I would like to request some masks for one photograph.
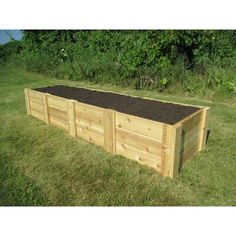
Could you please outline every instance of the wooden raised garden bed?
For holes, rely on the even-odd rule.
[[[160,101],[152,99],[142,98],[101,91],[70,87],[60,85],[56,86],[36,89],[25,89],[25,95],[27,114],[31,115],[43,121],[48,124],[61,128],[69,132],[71,136],[82,138],[94,144],[101,146],[108,152],[121,155],[153,168],[164,176],[168,176],[172,178],[176,177],[180,169],[187,160],[196,153],[205,147],[207,128],[207,121],[208,107],[192,106]]]

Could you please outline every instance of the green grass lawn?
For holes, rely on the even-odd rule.
[[[55,79],[17,69],[1,68],[0,75],[0,205],[104,205],[108,206],[117,205],[150,205],[154,206],[185,205],[236,205],[236,105],[234,100],[224,102],[205,100],[195,97],[185,97],[166,95],[148,91],[137,91],[125,88],[103,85],[94,85],[83,82],[74,82]],[[23,88],[33,88],[55,84],[63,84],[117,91],[130,94],[193,104],[210,106],[209,128],[211,132],[207,148],[192,158],[183,168],[178,178],[173,180],[161,176],[150,168],[142,166],[121,156],[116,156],[106,153],[103,149],[81,140],[70,137],[65,131],[49,126],[34,118],[26,115]]]

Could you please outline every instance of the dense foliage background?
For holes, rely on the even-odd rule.
[[[35,31],[23,31],[23,38],[20,42],[14,41],[8,43],[0,46],[0,63],[7,63],[12,62],[17,63],[29,70],[71,80],[87,80],[97,83],[109,83],[135,87],[137,89],[156,89],[160,91],[199,93],[205,96],[209,96],[213,94],[221,94],[232,95],[236,93],[236,31],[193,30],[189,31],[177,30],[130,31],[113,31],[109,30],[97,31],[68,31],[64,30],[44,31],[39,30]]]

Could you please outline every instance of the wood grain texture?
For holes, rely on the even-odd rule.
[[[37,92],[33,93],[35,92],[31,90],[28,90],[29,107],[30,113],[33,116],[45,122],[44,112],[43,99],[43,94]]]
[[[76,127],[76,120],[75,109],[75,105],[76,101],[74,100],[68,100],[68,120],[69,130],[69,134],[74,137],[76,137],[77,132]]]
[[[164,160],[161,165],[163,165],[161,169],[162,171],[162,175],[167,176],[171,178],[175,178],[178,174],[179,172],[181,153],[181,148],[182,130],[182,126],[183,125],[179,124],[174,126],[170,125],[166,125],[165,130],[166,128],[165,135],[163,146],[163,156]]]
[[[90,121],[84,119],[80,119],[76,118],[76,126],[85,128],[97,133],[102,135],[104,134],[104,130],[102,125],[97,125],[97,124]]]
[[[64,120],[54,116],[51,114],[49,116],[50,124],[53,126],[55,126],[63,129],[68,131],[68,122]]]
[[[44,115],[45,123],[48,124],[49,124],[49,120],[50,122],[49,118],[49,114],[48,107],[49,109],[47,99],[48,94],[47,96],[47,94],[43,94],[43,105]]]
[[[115,111],[108,109],[104,109],[103,114],[104,133],[104,147],[107,152],[114,154],[116,154],[116,138],[115,131],[116,133],[115,126]]]
[[[186,162],[189,159],[195,154],[198,152],[199,147],[199,143],[201,134],[200,129],[201,131],[202,117],[203,108],[201,110],[190,116],[185,119],[182,123],[183,128],[182,145],[182,149],[181,166],[183,166]]]
[[[99,146],[104,147],[104,139],[103,135],[97,133],[88,129],[83,127],[78,127],[78,125],[76,129],[77,131],[77,137],[78,137],[82,138],[91,143],[95,144]]]
[[[43,112],[38,110],[31,107],[31,115],[39,119],[39,120],[44,121],[44,116]]]
[[[30,103],[35,103],[39,105],[42,105],[43,107],[43,101],[44,100],[33,97],[29,96],[29,99]]]
[[[48,106],[49,106],[56,109],[67,112],[68,108],[67,105],[68,99],[63,98],[59,97],[49,94],[48,97]]]
[[[32,108],[39,111],[43,113],[43,104],[35,103],[31,98],[30,100],[30,110]]]
[[[24,91],[25,99],[26,107],[26,111],[28,115],[31,115],[30,106],[29,93],[29,89],[25,88]]]
[[[131,146],[136,148],[141,151],[148,153],[146,154],[151,154],[156,155],[160,157],[162,154],[162,144],[158,140],[145,136],[129,131],[120,128],[116,128],[116,140],[121,143],[130,145]]]
[[[68,112],[63,110],[58,109],[50,106],[48,106],[48,111],[49,115],[52,115],[56,117],[65,121],[68,121]]]
[[[127,144],[121,143],[116,141],[116,153],[120,155],[122,155],[143,165],[146,165],[153,168],[158,171],[160,171],[161,163],[161,158],[150,154],[148,154]]]
[[[200,127],[199,145],[199,151],[203,150],[205,148],[206,142],[207,133],[208,121],[209,111],[209,107],[205,107],[204,109],[203,107],[202,113],[202,117]]]
[[[91,125],[93,124],[98,126],[96,127],[100,127],[100,129],[103,129],[103,110],[105,109],[100,108],[96,108],[96,107],[81,103],[77,102],[75,104],[75,108],[76,118],[78,122],[81,120],[85,123],[90,123]]]
[[[174,178],[178,175],[180,167],[193,155],[204,148],[205,144],[207,129],[207,120],[209,108],[206,107],[183,119],[175,125],[170,125],[115,111],[110,109],[106,109],[83,103],[28,89],[24,90],[27,114],[31,115],[43,121],[48,124],[61,128],[69,132],[70,135],[79,137],[89,142],[102,147],[108,152],[116,154],[122,155],[139,163],[153,168],[165,176]]]
[[[30,90],[29,88],[28,92],[30,97],[37,99],[42,100],[43,93],[33,90]]]
[[[150,120],[134,116],[125,114],[124,113],[116,112],[116,127],[136,133],[149,137],[156,139],[161,142],[162,140],[163,123],[157,122]]]

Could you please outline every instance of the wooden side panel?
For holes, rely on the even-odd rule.
[[[36,98],[31,96],[29,96],[30,103],[35,103],[41,105],[43,105],[43,100],[41,99]]]
[[[68,130],[68,121],[63,120],[55,117],[51,115],[50,116],[50,124],[53,126],[64,129],[64,130]]]
[[[181,166],[194,154],[205,147],[205,143],[207,130],[207,118],[209,108],[203,108],[174,125],[169,125],[162,123],[106,109],[51,95],[28,89],[24,89],[27,113],[47,123],[66,130],[73,136],[80,137],[94,144],[101,146],[107,151],[114,154],[119,154],[136,161],[144,165],[151,167],[160,172],[164,175],[172,178],[176,177]]]
[[[33,90],[29,90],[28,92],[30,97],[37,99],[42,101],[42,97],[43,93]]]
[[[205,139],[205,133],[206,127],[205,129],[206,119],[206,113],[205,109],[201,109],[198,113],[193,116],[191,116],[188,118],[186,118],[182,124],[183,126],[182,142],[181,159],[181,166],[191,157],[200,150],[203,144],[203,139]]]
[[[104,147],[104,131],[103,122],[104,124],[103,117],[103,111],[104,109],[89,105],[75,101],[75,123],[77,136],[82,138],[91,143]]]
[[[55,109],[67,112],[68,109],[67,104],[68,99],[63,98],[49,94],[48,97],[48,106],[52,108],[56,108]]]
[[[103,133],[103,111],[104,109],[89,105],[78,102],[75,103],[75,107],[76,121],[77,125],[86,126],[90,129],[98,132]]]
[[[118,142],[116,140],[116,153],[120,155],[122,155],[132,160],[136,161],[141,164],[144,165],[151,167],[158,171],[160,171],[161,163],[161,158],[153,155],[151,154],[147,154],[147,153],[142,151],[127,144]]]
[[[116,112],[116,128],[115,132],[116,142],[116,153],[138,162],[141,164],[146,165],[153,168],[160,172],[161,166],[162,144],[161,146],[163,124],[161,123],[133,116],[118,112]]]
[[[150,120],[134,116],[125,114],[124,113],[116,112],[116,127],[119,128],[136,133],[149,137],[153,138],[161,142],[162,141],[163,123],[157,122]]]
[[[50,116],[54,116],[55,117],[66,121],[68,118],[67,111],[65,111],[49,106],[48,107],[48,111]]]
[[[116,140],[121,143],[127,144],[144,152],[145,153],[154,155],[160,157],[162,154],[162,145],[159,141],[152,138],[145,136],[119,128],[116,128]]]
[[[44,113],[43,109],[44,105],[36,102],[33,101],[35,100],[30,99],[30,103],[29,101],[30,105],[30,109],[33,109],[40,112],[41,114],[41,112]]]
[[[50,94],[47,97],[48,111],[49,123],[53,125],[54,126],[61,128],[65,130],[69,130],[68,108],[68,102],[69,100],[55,96],[54,96]]]
[[[78,137],[82,138],[91,143],[95,144],[99,146],[104,147],[104,136],[100,134],[90,130],[88,128],[80,127],[82,126],[77,126],[77,137]]]
[[[29,107],[30,113],[33,116],[43,121],[45,121],[44,110],[43,101],[43,97],[41,93],[36,91],[30,90],[28,90]]]
[[[115,125],[115,111],[108,109],[104,109],[103,113],[104,133],[104,147],[106,151],[112,153],[112,154],[116,154],[116,147]]]
[[[202,116],[202,112],[201,111],[197,113],[193,116],[191,116],[183,122],[182,122],[184,130],[185,134],[186,133],[190,130],[198,125],[200,120],[201,120]]]
[[[39,109],[35,109],[31,107],[31,115],[34,116],[34,117],[39,119],[40,120],[44,121],[43,107],[41,111],[37,110]]]

